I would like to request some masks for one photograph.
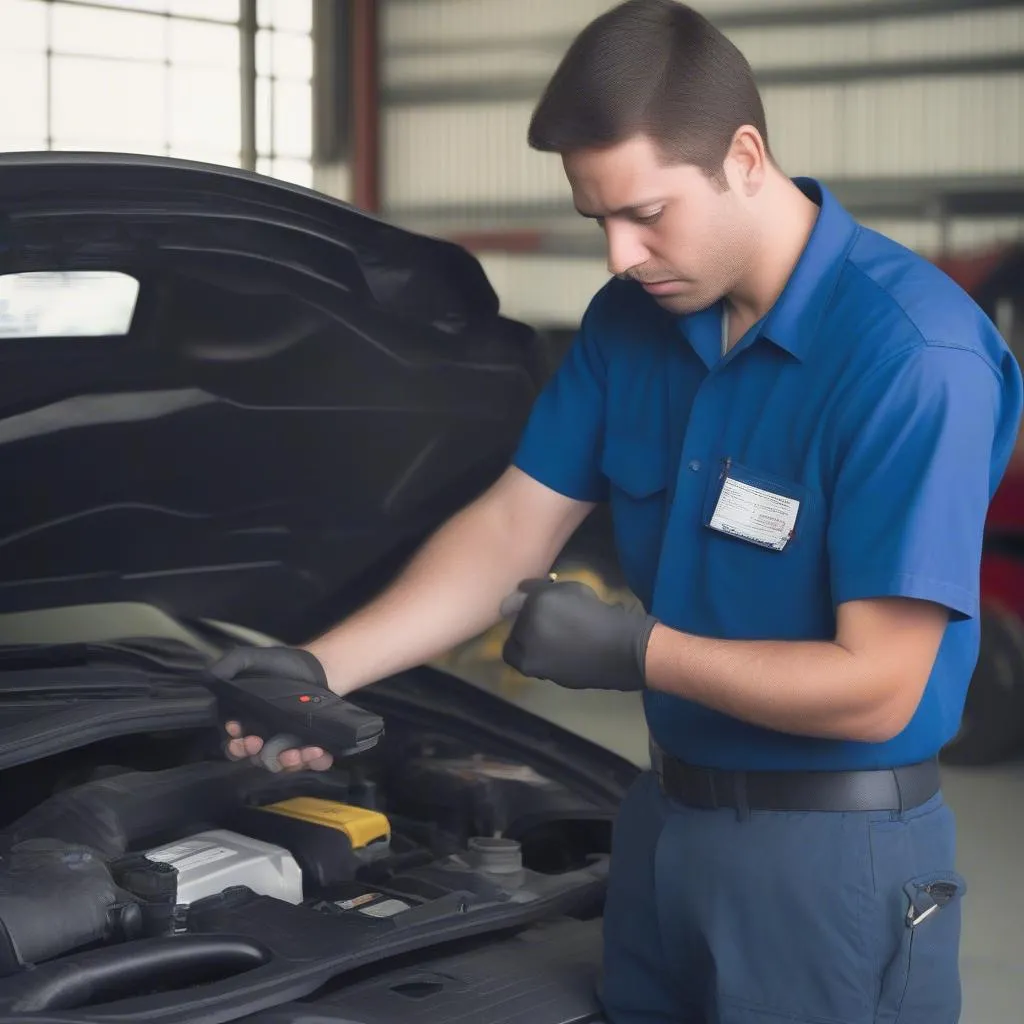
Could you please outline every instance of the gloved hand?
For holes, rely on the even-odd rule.
[[[643,610],[603,602],[591,587],[576,581],[558,582],[539,579],[523,581],[516,592],[503,602],[502,615],[516,617],[503,651],[504,661],[524,675],[549,680],[567,688],[636,691],[645,688],[645,658],[650,635],[658,621]]]
[[[307,686],[328,688],[328,681],[322,664],[312,653],[298,648],[280,647],[239,647],[229,652],[211,667],[211,673],[222,679],[244,681],[246,677],[275,676],[299,682]],[[278,758],[282,768],[293,771],[305,768],[322,771],[330,768],[333,763],[333,756],[317,746],[282,751]],[[264,738],[252,735],[243,735],[242,726],[236,721],[229,721],[224,725],[229,739],[226,749],[227,756],[234,761],[257,755],[263,747]]]

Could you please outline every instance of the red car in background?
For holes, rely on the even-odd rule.
[[[982,643],[978,664],[970,687],[962,728],[943,753],[943,760],[951,764],[976,765],[993,763],[1024,752],[1024,431],[1014,457],[990,507],[982,565]],[[997,325],[1017,359],[1024,365],[1024,244],[996,248],[982,253],[938,259],[937,264],[972,295]]]

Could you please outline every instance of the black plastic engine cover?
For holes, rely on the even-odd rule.
[[[287,1005],[251,1018],[251,1024],[293,1024],[313,1020],[327,1024],[444,1024],[451,1021],[471,1021],[475,1024],[599,1024],[605,1023],[598,996],[601,953],[601,922],[559,921],[461,952],[418,958],[416,962],[325,991],[300,1004]]]

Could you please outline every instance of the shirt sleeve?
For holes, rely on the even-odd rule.
[[[546,384],[536,401],[512,461],[515,466],[549,488],[575,500],[591,502],[604,501],[607,496],[607,482],[600,469],[605,425],[606,389],[606,360],[598,344],[599,314],[603,293],[598,293],[585,314],[581,326],[561,364]]]
[[[886,361],[857,387],[854,397],[843,403],[837,434],[828,541],[833,602],[836,606],[853,600],[898,596],[932,601],[947,606],[955,620],[979,614],[980,564],[985,521],[993,487],[993,453],[1004,418],[1001,413],[1002,388],[998,372],[978,353],[959,347],[924,345]]]

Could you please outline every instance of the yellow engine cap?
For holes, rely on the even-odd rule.
[[[269,812],[344,832],[348,837],[353,849],[359,849],[377,841],[390,838],[390,823],[384,814],[373,810],[315,797],[296,797],[273,804],[265,805],[259,809]]]

